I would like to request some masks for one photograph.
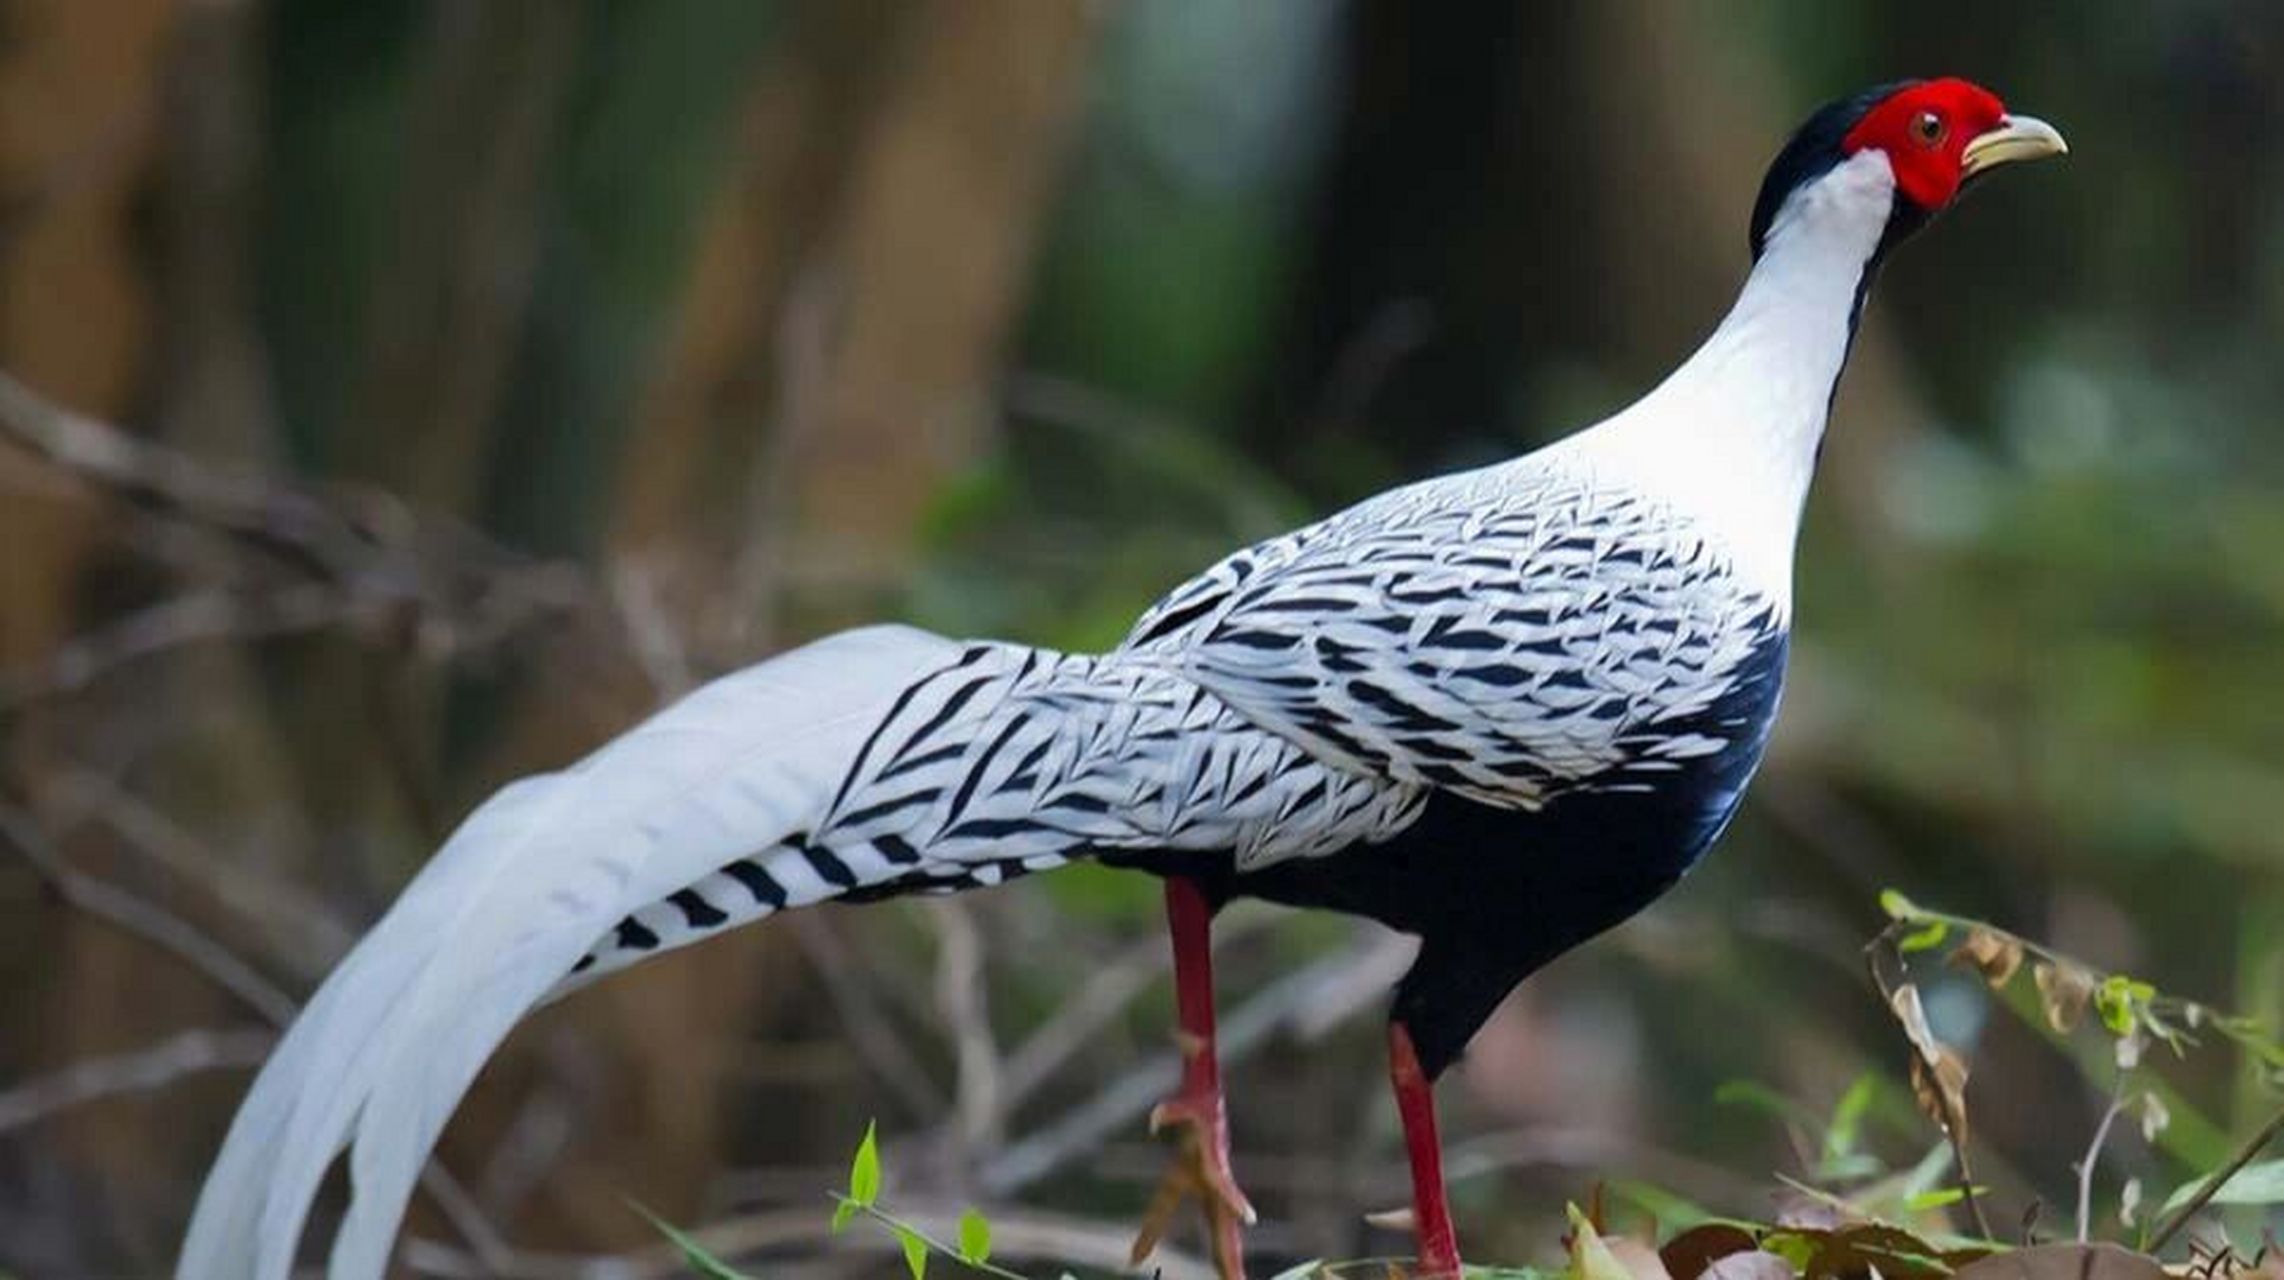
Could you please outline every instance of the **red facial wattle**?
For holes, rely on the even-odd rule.
[[[1963,177],[1965,147],[1978,136],[2001,125],[2007,116],[1999,97],[1965,79],[1949,78],[1921,82],[1900,90],[1870,109],[1842,140],[1842,151],[1851,156],[1872,147],[1887,154],[1899,191],[1926,210],[1940,209],[1956,196]]]

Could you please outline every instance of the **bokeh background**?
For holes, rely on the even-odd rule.
[[[468,807],[513,775],[570,760],[692,681],[841,625],[880,618],[1069,647],[1106,646],[1153,596],[1221,553],[1403,479],[1514,454],[1620,406],[1688,352],[1741,280],[1750,197],[1787,127],[1821,100],[1899,75],[1965,73],[2067,130],[2074,155],[1993,181],[1886,271],[1840,395],[1805,538],[1792,690],[1765,777],[1718,854],[1646,917],[1554,966],[1511,1001],[1442,1090],[1470,1256],[1524,1262],[1555,1252],[1562,1204],[1602,1182],[1637,1201],[1762,1214],[1776,1175],[1815,1176],[1815,1117],[1869,1072],[1866,1151],[1902,1167],[1936,1144],[1902,1082],[1903,1044],[1861,975],[1879,887],[1988,917],[2181,993],[2273,1018],[2284,995],[2284,7],[2262,0],[2024,5],[1872,0],[1419,4],[1409,0],[431,1],[17,0],[0,11],[0,371],[0,530],[0,1270],[25,1277],[158,1275],[272,1020],[305,994]],[[1141,1116],[1170,1067],[1170,999],[1153,882],[1083,869],[949,902],[812,913],[676,954],[565,1002],[517,1035],[445,1143],[446,1194],[415,1213],[414,1272],[572,1274],[574,1254],[657,1260],[630,1196],[782,1275],[885,1273],[890,1254],[822,1237],[849,1149],[877,1117],[895,1205],[926,1219],[971,1202],[1082,1273],[1113,1259],[1159,1168]],[[1359,1217],[1405,1198],[1378,1026],[1404,944],[1343,922],[1240,910],[1225,920],[1222,977],[1239,1170],[1264,1212],[1258,1261],[1401,1251]],[[1935,1019],[1974,1059],[1975,1146],[1999,1216],[2067,1204],[2109,1082],[1957,984],[1934,986]],[[2225,1052],[2163,1067],[2178,1089],[2172,1130],[2120,1137],[2100,1177],[2103,1219],[2129,1173],[2161,1190],[2211,1163],[2274,1103]],[[167,452],[95,448],[62,404]]]

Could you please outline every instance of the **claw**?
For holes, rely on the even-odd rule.
[[[1217,1096],[1210,1098],[1174,1098],[1161,1103],[1150,1113],[1149,1124],[1152,1134],[1176,1127],[1185,1129],[1181,1159],[1200,1186],[1247,1227],[1256,1223],[1258,1216],[1234,1178],[1230,1163],[1227,1125],[1221,1098]]]
[[[1178,1154],[1154,1193],[1130,1254],[1130,1264],[1138,1266],[1153,1251],[1185,1199],[1196,1196],[1207,1219],[1216,1266],[1222,1280],[1242,1280],[1242,1228],[1254,1224],[1257,1214],[1236,1182],[1229,1163],[1227,1128],[1219,1095],[1207,1097],[1180,1096],[1154,1107],[1149,1119],[1152,1133],[1171,1128],[1181,1129]]]

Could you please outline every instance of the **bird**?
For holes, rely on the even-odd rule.
[[[420,1170],[461,1097],[511,1029],[533,1009],[628,965],[795,907],[992,887],[1086,858],[1160,877],[1174,959],[1182,1080],[1150,1120],[1180,1139],[1161,1198],[1198,1197],[1221,1275],[1242,1276],[1243,1229],[1255,1216],[1234,1175],[1216,1050],[1209,931],[1216,910],[1241,897],[1366,917],[1420,939],[1387,1015],[1388,1068],[1411,1171],[1419,1275],[1458,1276],[1461,1262],[1441,1170],[1432,1087],[1506,995],[1537,968],[1645,908],[1699,861],[1735,814],[1775,723],[1790,638],[1794,545],[1819,446],[1871,283],[1890,252],[1997,167],[2067,151],[2060,132],[1963,78],[1888,83],[1823,105],[1779,149],[1749,222],[1750,267],[1735,303],[1694,353],[1635,403],[1513,460],[1408,484],[1228,556],[1164,597],[1107,653],[1070,653],[883,624],[829,636],[707,683],[568,768],[514,782],[475,809],[319,987],[260,1070],[202,1187],[176,1268],[180,1280],[282,1280],[293,1269],[321,1182],[345,1151],[353,1188],[328,1254],[335,1280],[381,1277]],[[1154,1211],[1136,1248],[1146,1252],[1162,1223]]]

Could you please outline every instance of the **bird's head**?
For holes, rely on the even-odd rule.
[[[1801,196],[1824,190],[1840,201],[1885,201],[1889,228],[1880,246],[1884,250],[1954,202],[1967,183],[2003,164],[2065,153],[2067,147],[2060,133],[2040,119],[2008,112],[1996,94],[1961,78],[1944,78],[1887,84],[1826,105],[1808,118],[1776,158],[1763,182],[1751,225],[1751,249],[1758,259],[1771,233]]]

